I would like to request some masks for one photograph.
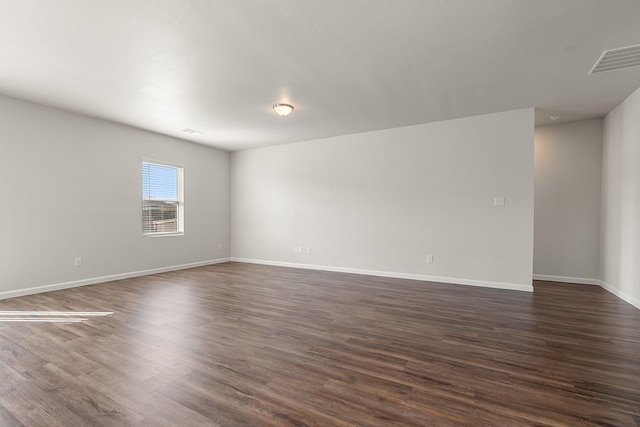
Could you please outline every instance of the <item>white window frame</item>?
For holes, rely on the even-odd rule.
[[[155,237],[180,236],[184,235],[184,166],[168,162],[143,158],[140,163],[141,167],[141,182],[145,163],[168,167],[175,168],[177,176],[177,199],[163,199],[159,198],[151,200],[160,201],[164,201],[177,202],[177,216],[176,220],[177,224],[177,231],[163,232],[145,232],[144,225],[144,206],[145,200],[143,187],[144,183],[142,181],[140,186],[141,192],[141,207],[142,221],[141,225],[142,229],[142,233],[144,237]]]

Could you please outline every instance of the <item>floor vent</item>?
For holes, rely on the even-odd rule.
[[[640,45],[635,45],[626,47],[611,49],[603,52],[601,56],[589,73],[591,74],[622,69],[631,67],[640,66]]]

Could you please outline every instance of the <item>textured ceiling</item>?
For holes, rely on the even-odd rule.
[[[241,0],[0,0],[0,92],[5,94],[229,150],[236,150],[422,123],[527,107],[537,107],[537,124],[548,122],[548,115],[558,113],[564,121],[603,116],[640,86],[640,67],[593,75],[587,74],[604,50],[640,43],[640,1],[632,0]],[[283,119],[270,110],[275,102],[289,102],[297,106],[293,114]],[[192,136],[181,131],[187,127],[204,133]]]

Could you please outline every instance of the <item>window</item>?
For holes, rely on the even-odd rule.
[[[184,230],[183,172],[183,168],[164,164],[142,161],[142,226],[144,235],[169,235],[182,234]]]

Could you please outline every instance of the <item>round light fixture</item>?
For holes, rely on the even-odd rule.
[[[273,108],[276,113],[283,117],[289,115],[294,109],[293,105],[282,103],[278,103],[273,105]]]

